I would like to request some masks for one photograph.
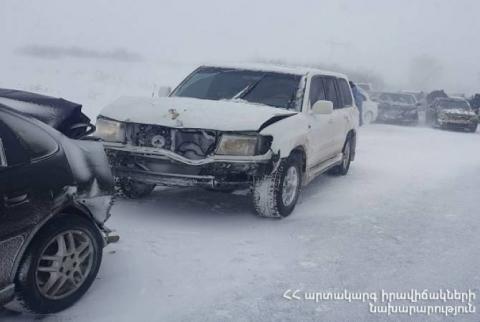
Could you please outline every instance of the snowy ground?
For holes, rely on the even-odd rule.
[[[398,291],[446,288],[462,290],[474,289],[480,297],[480,221],[478,207],[480,200],[480,135],[430,129],[382,125],[373,125],[361,129],[357,160],[346,177],[321,176],[306,188],[293,215],[283,220],[260,219],[253,215],[248,196],[189,190],[156,191],[150,198],[140,201],[120,201],[115,205],[109,225],[117,229],[122,238],[120,242],[105,249],[103,265],[94,285],[79,303],[59,315],[43,317],[43,321],[330,321],[363,321],[386,320],[386,316],[370,314],[366,303],[290,301],[281,296],[288,289],[299,289],[303,291],[381,291]],[[33,316],[0,313],[0,320],[11,321],[31,320]],[[456,320],[478,320],[478,315],[460,316]],[[444,317],[437,315],[428,318],[433,321],[443,321]],[[391,320],[410,319],[395,315]],[[425,320],[426,316],[416,316],[415,320]]]

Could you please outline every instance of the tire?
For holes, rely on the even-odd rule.
[[[79,300],[90,287],[97,275],[102,259],[103,239],[95,224],[85,218],[75,215],[68,215],[56,219],[40,230],[25,253],[20,264],[15,281],[16,287],[16,298],[11,309],[42,314],[56,313],[69,307]],[[59,240],[64,240],[62,248]],[[75,245],[72,249],[71,239]]]
[[[125,178],[121,178],[118,182],[118,186],[121,194],[127,198],[132,199],[137,199],[145,197],[151,194],[155,187],[155,184],[147,184],[135,181]]]
[[[302,183],[301,158],[293,155],[288,158],[281,160],[277,169],[274,173],[254,181],[252,192],[253,203],[257,215],[261,217],[282,218],[289,216],[295,208],[301,189]]]
[[[343,156],[341,164],[338,165],[333,168],[330,172],[331,174],[338,175],[343,175],[343,176],[347,174],[349,170],[352,157],[352,141],[350,136],[348,136],[344,145],[342,152]]]
[[[367,125],[372,123],[374,119],[374,117],[373,113],[369,111],[369,112],[366,113],[364,117],[364,124]]]

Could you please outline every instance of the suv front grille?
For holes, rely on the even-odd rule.
[[[198,160],[206,157],[214,152],[217,144],[218,137],[218,133],[212,130],[190,129],[178,129],[161,126],[144,124],[132,124],[129,128],[129,143],[136,146],[147,147],[160,148],[172,151],[189,159]]]

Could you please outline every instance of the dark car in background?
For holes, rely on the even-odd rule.
[[[377,122],[414,125],[418,124],[419,116],[417,102],[413,95],[404,93],[381,92],[374,95],[373,99],[378,102],[378,111]]]
[[[30,116],[24,115],[0,103],[0,306],[39,313],[51,313],[60,311],[76,302],[87,290],[95,279],[102,260],[102,249],[109,241],[116,240],[104,223],[110,216],[114,183],[102,145],[97,142],[70,139],[51,127]],[[54,109],[42,111],[39,104],[34,112],[39,116],[48,116]],[[67,125],[66,133],[77,135],[81,133]]]
[[[449,129],[453,129],[464,130],[470,132],[476,132],[479,120],[477,115],[471,107],[468,101],[462,98],[444,97],[436,98],[428,107],[426,116],[427,124],[429,124],[433,127]]]

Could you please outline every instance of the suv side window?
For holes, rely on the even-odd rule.
[[[337,79],[337,83],[339,91],[341,94],[344,108],[345,107],[349,107],[353,105],[353,100],[352,95],[349,84],[348,84],[346,80],[342,78],[338,78],[340,79]]]
[[[309,97],[311,106],[319,100],[325,100],[326,98],[324,86],[322,77],[318,76],[314,76],[311,80],[310,91]]]
[[[30,159],[34,161],[41,158],[47,157],[56,152],[59,148],[57,142],[46,132],[40,128],[29,122],[9,113],[1,113],[1,120],[13,131],[15,135],[30,154]],[[7,150],[6,154],[8,159],[9,154]]]
[[[337,109],[341,107],[341,102],[337,94],[337,92],[335,84],[335,78],[331,77],[325,77],[324,80],[324,86],[325,88],[326,100],[332,101],[334,109]]]

